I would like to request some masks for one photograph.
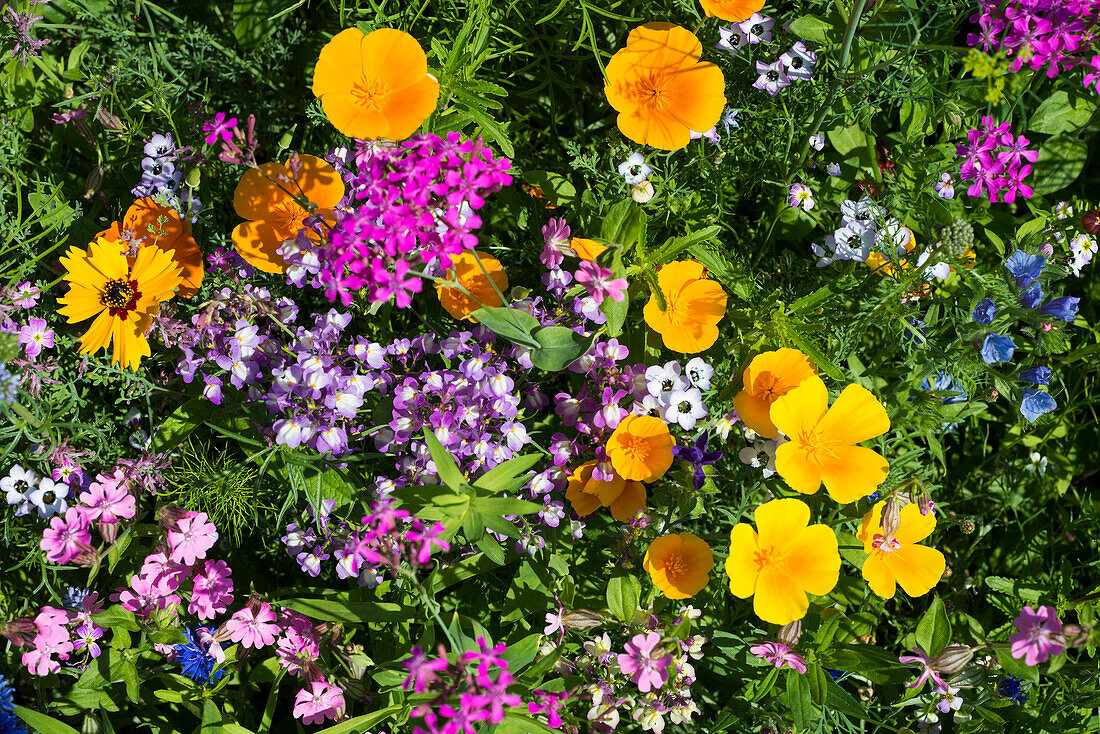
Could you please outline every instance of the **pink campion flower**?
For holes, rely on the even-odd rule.
[[[768,642],[750,647],[750,652],[757,657],[765,660],[778,668],[788,667],[803,675],[807,669],[805,660],[785,645],[774,642]]]
[[[437,521],[432,527],[425,527],[417,521],[412,528],[405,533],[405,542],[417,546],[413,559],[419,565],[424,566],[430,561],[433,548],[437,547],[442,551],[450,550],[450,545],[440,537],[446,530],[445,526]]]
[[[405,308],[412,304],[412,294],[421,292],[423,283],[418,276],[406,277],[411,268],[408,261],[401,259],[394,261],[393,272],[386,268],[381,258],[375,258],[372,263],[372,276],[375,282],[371,289],[371,301],[386,301],[393,297],[396,307]]]
[[[601,304],[607,296],[618,302],[624,301],[625,296],[624,292],[628,287],[628,281],[623,278],[615,278],[613,271],[590,261],[583,261],[574,275],[576,282],[584,286],[597,304]]]
[[[262,602],[255,613],[250,605],[243,608],[233,615],[225,624],[225,629],[229,634],[232,641],[241,643],[245,647],[252,647],[257,649],[271,645],[280,632],[279,626],[275,623],[276,615],[268,603]]]
[[[1030,606],[1024,606],[1019,615],[1012,621],[1018,631],[1010,635],[1011,653],[1014,658],[1023,658],[1026,665],[1033,666],[1044,662],[1052,656],[1060,655],[1065,649],[1065,640],[1062,634],[1062,623],[1058,620],[1054,607],[1040,606],[1037,611]]]
[[[815,203],[812,197],[812,191],[806,186],[797,182],[791,186],[789,190],[788,202],[791,207],[796,208],[802,207],[806,212],[814,209]]]
[[[202,571],[195,577],[188,611],[202,620],[208,620],[226,612],[228,606],[233,600],[233,583],[229,566],[222,560],[213,561],[207,560]]]
[[[563,703],[568,697],[568,693],[552,693],[540,690],[536,690],[532,692],[542,702],[528,702],[528,712],[532,715],[545,712],[547,716],[547,725],[551,728],[558,728],[562,725],[563,721],[558,712]]]
[[[166,594],[176,591],[190,572],[189,566],[173,561],[161,551],[147,556],[143,563],[140,574],[148,577],[157,588],[159,594]]]
[[[913,655],[904,655],[899,657],[899,662],[903,664],[917,664],[921,666],[920,674],[917,680],[907,685],[908,688],[919,688],[925,681],[930,680],[943,693],[947,693],[949,688],[939,673],[932,666],[933,660],[920,650],[916,648],[911,648]]]
[[[540,255],[540,260],[547,269],[552,270],[558,269],[562,263],[565,255],[576,256],[575,250],[571,246],[571,230],[564,218],[551,218],[546,226],[541,227],[544,240],[544,247]]]
[[[16,306],[23,309],[30,309],[35,306],[42,292],[41,288],[34,286],[28,281],[23,281],[16,285],[16,295],[12,305]]]
[[[335,720],[344,716],[345,704],[342,689],[325,681],[314,681],[306,688],[301,689],[296,696],[293,712],[293,717],[301,719],[306,724],[320,724],[330,719]]]
[[[26,356],[33,357],[39,356],[44,348],[53,348],[55,341],[54,331],[47,326],[47,322],[40,318],[33,318],[19,330],[19,343],[25,346]]]
[[[196,561],[205,558],[207,552],[219,538],[215,524],[209,522],[206,513],[196,512],[177,521],[174,529],[169,530],[167,537],[171,551],[170,560],[188,565],[194,565]]]
[[[438,679],[437,672],[445,671],[449,668],[447,658],[443,650],[438,658],[429,659],[420,646],[413,646],[410,650],[410,657],[401,664],[410,673],[401,686],[406,690],[413,689],[414,693],[422,693],[428,688],[429,684]]]
[[[47,559],[52,562],[62,564],[67,563],[78,556],[84,548],[90,546],[90,524],[82,508],[72,507],[67,510],[63,519],[57,515],[50,520],[50,527],[43,531],[43,536],[40,542],[41,549],[45,551]]]
[[[131,577],[130,588],[118,590],[111,598],[127,609],[142,617],[147,616],[154,611],[166,609],[180,603],[180,597],[162,585],[162,578],[144,571]]]
[[[213,120],[204,123],[203,127],[203,131],[208,133],[205,139],[205,143],[209,145],[216,144],[220,138],[223,142],[230,142],[232,139],[232,131],[237,127],[238,121],[236,117],[226,119],[226,115],[222,112],[217,112]]]
[[[99,474],[88,490],[79,495],[78,500],[86,507],[85,514],[89,520],[111,525],[121,520],[132,519],[136,513],[136,499],[128,490],[123,471],[116,469],[113,476]]]
[[[1006,203],[1013,203],[1018,193],[1025,198],[1030,198],[1034,192],[1033,188],[1022,182],[1032,171],[1032,166],[1028,165],[1024,165],[1019,167],[1011,168],[1007,171],[1007,176],[1002,180],[1005,185],[1005,190],[1002,196],[1002,200]]]
[[[672,654],[656,657],[655,648],[661,643],[661,636],[657,632],[651,631],[645,634],[636,634],[625,646],[626,653],[617,655],[618,664],[623,673],[628,675],[643,694],[661,688],[669,677],[668,668],[674,658]]]
[[[490,648],[484,637],[479,637],[476,641],[479,647],[478,651],[466,651],[463,656],[463,660],[468,663],[473,662],[477,663],[476,677],[479,685],[489,687],[493,685],[493,681],[490,675],[493,667],[506,670],[509,663],[501,657],[508,647],[502,643]]]
[[[276,652],[280,665],[291,674],[299,675],[308,679],[320,673],[315,661],[320,654],[318,640],[312,632],[300,632],[290,628],[284,632],[277,641]]]
[[[1100,55],[1093,55],[1089,62],[1087,67],[1090,71],[1084,75],[1082,82],[1086,89],[1094,88],[1094,91],[1100,93],[1100,63]]]

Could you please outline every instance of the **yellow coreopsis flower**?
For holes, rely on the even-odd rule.
[[[889,473],[889,464],[881,455],[869,448],[854,445],[883,434],[891,427],[884,407],[870,391],[857,384],[848,385],[830,408],[828,404],[828,392],[821,378],[813,375],[800,382],[799,386],[774,402],[770,412],[771,422],[790,440],[776,449],[775,469],[792,489],[804,494],[814,494],[824,482],[827,492],[839,503],[849,503],[874,492]]]
[[[754,612],[764,621],[782,625],[801,619],[808,611],[809,603],[807,594],[822,595],[829,593],[837,585],[841,563],[836,535],[830,527],[822,524],[809,525],[810,508],[797,498],[775,499],[756,508],[754,514],[757,530],[745,523],[738,524],[731,531],[730,553],[725,565],[732,593],[739,598],[753,597]]]
[[[864,543],[864,549],[868,556],[862,568],[862,574],[873,592],[887,600],[895,595],[898,584],[908,596],[921,596],[931,590],[943,575],[946,565],[944,556],[939,550],[916,544],[933,533],[937,523],[935,513],[922,514],[917,504],[911,503],[901,509],[898,526],[892,535],[886,535],[882,525],[882,514],[886,501],[880,501],[864,517],[857,537]]]
[[[113,345],[113,361],[127,369],[135,369],[143,356],[150,356],[150,346],[145,336],[162,302],[171,298],[183,279],[181,268],[170,253],[155,247],[141,247],[132,262],[120,250],[118,245],[105,239],[98,239],[90,244],[87,251],[72,247],[60,261],[65,268],[69,290],[59,301],[63,306],[57,311],[73,323],[96,317],[81,339],[80,353],[93,353],[106,346]]]

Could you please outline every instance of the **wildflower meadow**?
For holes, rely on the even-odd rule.
[[[1100,325],[1100,114],[1100,0],[0,0],[0,685],[0,734],[633,734],[1100,733]]]

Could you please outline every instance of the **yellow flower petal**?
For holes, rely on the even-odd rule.
[[[758,567],[754,560],[758,547],[758,537],[756,532],[749,524],[741,523],[732,528],[729,555],[725,563],[725,570],[729,578],[729,586],[732,594],[740,598],[747,598],[753,595],[755,591],[758,572]]]
[[[842,504],[853,502],[874,492],[885,480],[889,472],[889,463],[880,455],[871,449],[859,446],[838,446],[832,448],[832,456],[821,464],[821,476],[827,490],[834,500]]]
[[[832,591],[838,582],[841,563],[836,535],[832,528],[822,524],[816,524],[798,531],[785,550],[787,554],[785,568],[793,583],[815,595],[824,595]]]
[[[898,583],[907,595],[914,597],[924,595],[932,589],[942,577],[946,567],[945,557],[940,551],[924,546],[912,544],[903,544],[886,560],[891,566]]]
[[[882,435],[890,429],[890,422],[884,407],[870,391],[858,384],[850,384],[842,392],[830,408],[818,427],[821,432],[843,438],[844,443],[855,444]]]
[[[817,492],[821,485],[821,469],[808,455],[793,443],[788,442],[781,445],[776,449],[775,460],[776,471],[787,483],[795,491],[805,494],[812,494]]]
[[[896,582],[894,574],[886,558],[887,554],[875,550],[866,560],[862,568],[862,574],[872,591],[881,598],[891,599],[896,593]]]
[[[754,611],[761,620],[775,624],[784,625],[804,617],[809,605],[807,594],[787,574],[770,569],[763,569],[758,577],[754,598]]]

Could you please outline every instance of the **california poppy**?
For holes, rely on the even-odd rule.
[[[323,110],[336,129],[349,137],[372,140],[383,138],[398,141],[409,137],[437,107],[439,84],[435,77],[428,73],[426,55],[415,38],[398,29],[382,28],[365,35],[357,28],[348,28],[336,35],[321,50],[314,72],[312,91],[321,100]]]
[[[69,290],[58,302],[64,305],[57,312],[67,318],[69,323],[76,323],[96,316],[95,321],[81,339],[80,353],[93,353],[113,343],[113,361],[127,369],[137,368],[141,358],[150,355],[150,346],[145,336],[162,302],[171,299],[182,278],[181,269],[169,253],[157,247],[140,247],[132,263],[114,242],[97,238],[84,250],[72,246],[60,262],[65,269]]]
[[[619,112],[617,123],[622,134],[634,142],[668,150],[681,149],[689,143],[691,130],[706,131],[716,125],[726,104],[723,73],[715,64],[701,61],[702,45],[696,36],[684,28],[668,23],[650,23],[631,30],[625,47],[617,52],[606,66],[605,92],[611,106]]]
[[[610,479],[593,479],[592,475],[597,465],[597,461],[590,461],[576,468],[569,477],[566,496],[579,516],[584,517],[590,514],[600,507],[609,507],[613,517],[620,522],[631,522],[638,510],[645,508],[646,492],[643,483],[635,481],[627,481],[612,471]]]
[[[712,346],[719,336],[717,325],[726,312],[727,296],[721,286],[705,277],[705,268],[701,263],[692,260],[667,263],[659,270],[657,280],[665,301],[665,309],[661,310],[655,294],[646,304],[643,311],[645,322],[661,335],[665,346],[671,350],[688,354],[701,352]]]
[[[912,502],[901,509],[898,526],[892,535],[886,535],[882,526],[882,517],[885,501],[880,501],[864,516],[857,538],[864,543],[864,549],[868,556],[862,568],[862,574],[873,592],[879,596],[888,599],[895,595],[898,584],[908,596],[920,596],[931,590],[941,578],[946,568],[945,556],[939,550],[916,544],[933,533],[937,523],[935,513],[922,514],[918,505]]]
[[[709,580],[709,574],[713,567],[713,553],[705,541],[691,533],[684,532],[659,537],[651,543],[644,556],[643,567],[650,575],[655,586],[669,599],[685,599],[693,596],[705,588]]]
[[[278,163],[268,163],[245,172],[234,192],[234,208],[238,216],[248,220],[236,226],[232,234],[234,245],[240,256],[262,272],[282,273],[286,265],[278,251],[285,241],[296,237],[304,221],[311,213],[294,199],[302,194],[317,207],[317,214],[329,220],[333,209],[345,195],[344,183],[333,167],[321,159],[310,155],[298,155],[298,176],[292,176],[288,167]]]
[[[582,238],[572,238],[570,242],[572,248],[577,257],[586,261],[595,261],[602,252],[606,251],[607,247],[599,243],[594,240]]]
[[[661,419],[651,416],[642,416],[631,414],[621,421],[608,440],[606,447],[606,452],[616,472],[625,479],[647,482],[656,481],[672,466],[674,441],[667,426]]]
[[[179,216],[176,211],[160,204],[150,197],[143,197],[134,202],[127,211],[121,223],[115,222],[108,228],[98,233],[96,237],[112,242],[131,241],[141,246],[153,245],[170,254],[175,262],[180,265],[183,279],[175,296],[191,299],[200,290],[204,275],[204,257],[192,235],[190,223]]]
[[[755,356],[743,373],[743,389],[733,398],[733,406],[746,426],[764,438],[775,438],[777,431],[770,417],[771,406],[775,401],[795,388],[805,379],[816,374],[815,367],[806,355],[796,349],[782,348],[778,350],[765,352]]]
[[[760,11],[765,4],[765,0],[700,0],[701,5],[707,17],[717,17],[727,21],[740,22],[748,19],[752,14]]]
[[[442,281],[437,281],[435,285],[440,302],[450,315],[456,319],[467,319],[472,312],[482,307],[497,307],[503,305],[503,301],[497,291],[502,295],[510,283],[501,263],[495,258],[485,253],[468,250],[451,257],[453,267],[447,272],[446,280],[454,280],[457,273],[457,281],[472,295],[468,296],[456,287],[447,285]]]
[[[816,493],[823,481],[827,490],[836,502],[848,503],[872,493],[885,479],[889,470],[889,463],[872,449],[854,445],[883,434],[891,427],[884,407],[870,391],[857,384],[848,385],[830,408],[828,404],[828,391],[820,378],[815,375],[807,378],[798,386],[772,404],[770,417],[775,426],[791,440],[776,449],[775,469],[793,490],[806,494]]]
[[[797,499],[788,498],[768,501],[755,509],[756,531],[750,524],[740,523],[731,530],[730,554],[725,564],[731,592],[739,598],[753,597],[754,611],[761,620],[783,626],[804,617],[808,610],[809,603],[807,594],[822,595],[829,593],[837,585],[841,563],[836,535],[829,526],[821,524],[809,525],[810,509],[805,503]]]

